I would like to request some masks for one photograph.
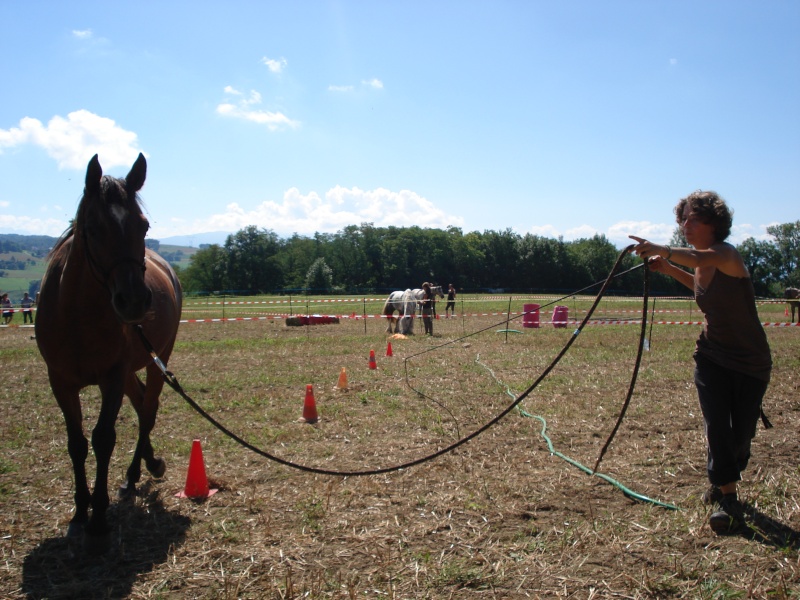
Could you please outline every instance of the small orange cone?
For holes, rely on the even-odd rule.
[[[377,369],[375,354],[374,350],[370,350],[369,361],[369,368],[372,370]]]
[[[387,357],[391,357],[393,356],[393,352],[391,343],[390,340],[387,344],[386,355]]]
[[[307,384],[306,389],[306,394],[304,402],[303,415],[301,420],[309,424],[314,424],[319,420],[316,408],[312,384]]]
[[[206,474],[200,440],[196,439],[193,441],[185,486],[184,490],[175,496],[180,498],[201,499],[209,497],[217,492],[217,489],[209,489],[209,484]]]
[[[346,390],[348,387],[348,383],[347,379],[346,368],[342,367],[341,371],[338,378],[337,389],[342,390]]]

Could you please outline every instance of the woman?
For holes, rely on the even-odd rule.
[[[431,288],[431,284],[425,281],[422,285],[423,293],[421,303],[421,312],[426,335],[433,335],[433,323],[432,319],[433,309],[434,295]]]
[[[673,211],[690,248],[676,248],[652,243],[643,238],[629,236],[637,242],[632,251],[647,261],[651,270],[669,275],[693,291],[695,299],[706,320],[694,352],[695,382],[704,419],[708,453],[707,472],[711,487],[703,496],[704,503],[718,505],[708,523],[717,534],[734,533],[746,527],[743,508],[738,499],[737,484],[750,458],[751,441],[755,434],[763,397],[769,381],[772,363],[769,345],[757,314],[753,284],[742,258],[734,246],[726,242],[732,223],[732,212],[714,191],[698,191],[680,200]],[[676,265],[693,269],[692,274]]]

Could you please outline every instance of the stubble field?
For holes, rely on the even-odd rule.
[[[407,469],[369,476],[320,475],[282,466],[238,446],[197,414],[174,392],[166,387],[152,443],[169,465],[163,480],[144,476],[136,499],[111,506],[112,548],[104,557],[89,557],[63,537],[71,515],[73,487],[62,417],[52,396],[31,329],[15,327],[0,330],[3,396],[0,412],[0,597],[24,598],[800,598],[800,327],[767,327],[775,366],[764,407],[775,428],[759,429],[740,493],[753,526],[749,534],[718,538],[707,526],[709,510],[699,499],[706,486],[704,436],[690,371],[698,325],[654,324],[629,411],[596,476],[587,475],[614,424],[630,382],[640,327],[610,322],[638,317],[636,300],[605,299],[595,317],[607,323],[587,326],[554,371],[511,413],[489,430],[444,456]],[[248,309],[255,320],[182,324],[170,366],[188,393],[217,419],[248,441],[283,459],[329,471],[367,471],[417,460],[457,441],[489,421],[532,384],[568,340],[575,326],[553,328],[544,317],[540,329],[523,328],[519,320],[503,323],[503,302],[458,307],[467,317],[435,320],[433,338],[418,334],[407,339],[389,339],[380,319],[342,319],[339,324],[288,328],[284,320]],[[176,498],[184,487],[192,439],[200,439],[209,481],[220,491],[202,502]],[[136,418],[127,402],[120,413],[110,481],[121,484],[135,442]],[[657,320],[698,320],[686,302],[659,301]],[[320,422],[313,426],[299,422],[307,384],[312,384]],[[93,427],[99,403],[96,388],[84,392],[86,431]],[[760,305],[762,321],[785,321],[782,304]],[[335,389],[342,367],[347,371],[348,390]],[[202,319],[208,315],[187,305],[186,318]],[[368,369],[369,350],[375,350],[378,369]],[[573,318],[588,301],[569,306]],[[387,340],[395,356],[386,358]]]

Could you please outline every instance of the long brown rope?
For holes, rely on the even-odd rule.
[[[164,376],[166,383],[188,403],[192,408],[223,433],[244,447],[263,457],[283,465],[303,471],[322,475],[351,477],[383,474],[409,468],[437,458],[456,449],[484,432],[497,423],[520,404],[548,375],[566,353],[588,322],[608,288],[610,283],[616,276],[616,272],[623,258],[631,251],[632,245],[621,252],[587,314],[559,353],[530,387],[523,392],[504,410],[480,428],[442,449],[417,459],[388,467],[362,470],[332,470],[300,464],[280,457],[263,450],[248,442],[227,428],[208,413],[184,391],[174,374],[169,371],[157,355],[152,345],[146,337],[140,325],[136,327],[143,344]],[[638,371],[639,360],[634,370]],[[640,343],[640,354],[643,340]],[[636,372],[632,379],[635,381]]]

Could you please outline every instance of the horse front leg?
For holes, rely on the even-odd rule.
[[[82,536],[89,517],[89,508],[91,501],[91,496],[86,475],[85,461],[88,455],[88,442],[84,434],[82,423],[82,413],[79,394],[79,390],[62,390],[51,383],[54,394],[64,417],[67,429],[68,443],[68,451],[73,467],[75,490],[74,498],[75,508],[75,513],[70,522],[67,532],[67,538],[76,538]]]
[[[112,377],[100,384],[102,403],[99,417],[96,425],[92,433],[92,445],[96,460],[96,472],[94,488],[91,499],[92,513],[85,530],[86,534],[84,544],[87,551],[91,554],[98,554],[106,551],[109,543],[109,529],[106,518],[106,513],[110,503],[108,492],[108,474],[110,461],[116,442],[116,435],[115,426],[122,400],[123,388],[120,377]]]
[[[159,397],[164,385],[160,370],[154,365],[149,365],[147,369],[147,386],[143,384],[135,373],[131,374],[126,388],[126,392],[137,414],[139,425],[139,434],[133,458],[126,475],[126,481],[120,488],[119,492],[121,497],[130,497],[135,493],[136,487],[141,478],[141,463],[143,459],[148,470],[153,476],[158,478],[163,477],[166,470],[166,464],[163,458],[155,456],[153,448],[151,444],[150,435],[154,427],[159,404]]]

